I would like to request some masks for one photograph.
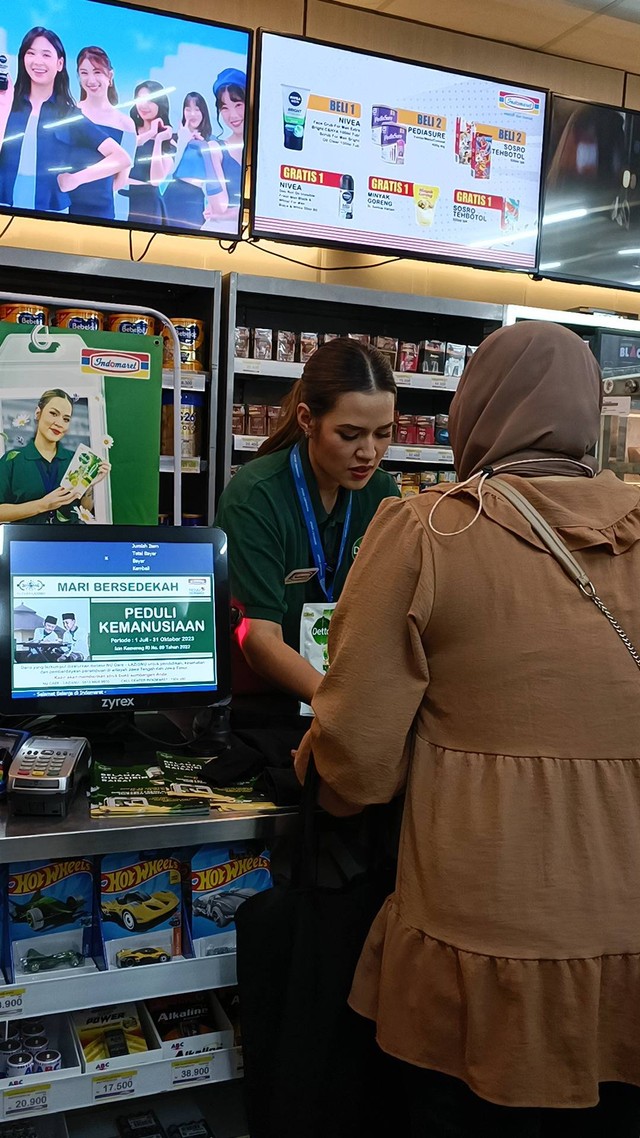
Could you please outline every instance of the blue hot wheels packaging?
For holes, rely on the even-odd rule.
[[[235,912],[244,901],[256,893],[272,886],[270,853],[248,843],[239,843],[232,846],[220,844],[201,847],[193,853],[191,860],[191,907],[193,946],[196,956],[216,955],[235,951]]]
[[[105,961],[108,968],[138,966],[151,963],[164,963],[182,954],[182,893],[179,855],[158,853],[119,853],[103,856],[101,860],[98,889],[102,940]]]
[[[8,968],[12,980],[28,975],[48,974],[54,971],[80,967],[96,970],[91,954],[93,911],[93,865],[89,858],[14,863],[9,865],[7,877],[8,916],[7,920]]]

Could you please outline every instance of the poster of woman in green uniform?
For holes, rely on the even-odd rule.
[[[87,490],[84,483],[69,486],[64,477],[74,457],[74,452],[62,444],[70,429],[74,410],[74,399],[61,388],[50,388],[41,395],[34,413],[35,435],[25,445],[8,447],[0,459],[0,522],[15,522],[41,524],[80,524],[87,516],[91,503],[87,499],[92,493],[92,488]],[[106,478],[112,465],[104,458],[100,463],[92,487]],[[24,415],[25,426],[29,425],[30,415]]]

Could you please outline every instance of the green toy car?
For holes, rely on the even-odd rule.
[[[50,954],[43,954],[34,949],[29,949],[26,954],[20,961],[24,972],[31,973],[51,970],[62,967],[77,967],[84,963],[84,956],[76,950],[65,950]]]

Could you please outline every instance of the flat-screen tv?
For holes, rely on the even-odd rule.
[[[536,264],[540,184],[546,96],[544,91],[313,41],[264,32],[260,36],[255,119],[251,226],[254,236],[377,252],[392,252],[426,259],[531,271]]]
[[[220,529],[121,526],[61,527],[17,524],[0,526],[0,710],[9,715],[136,711],[215,705],[230,696],[230,641],[226,538]]]
[[[251,45],[250,31],[100,0],[58,0],[26,6],[6,0],[0,6],[0,212],[124,226],[143,230],[238,236],[241,224],[246,142],[245,104]]]
[[[542,275],[570,281],[595,283],[626,288],[640,288],[640,114],[613,107],[553,95],[551,102],[549,141],[546,151],[539,270]]]

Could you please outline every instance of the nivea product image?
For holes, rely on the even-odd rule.
[[[284,144],[285,148],[298,151],[303,149],[305,123],[310,90],[301,87],[294,87],[282,84],[283,114]]]
[[[339,200],[339,217],[343,220],[353,220],[354,185],[354,180],[352,176],[348,174],[343,174],[340,179]]]

